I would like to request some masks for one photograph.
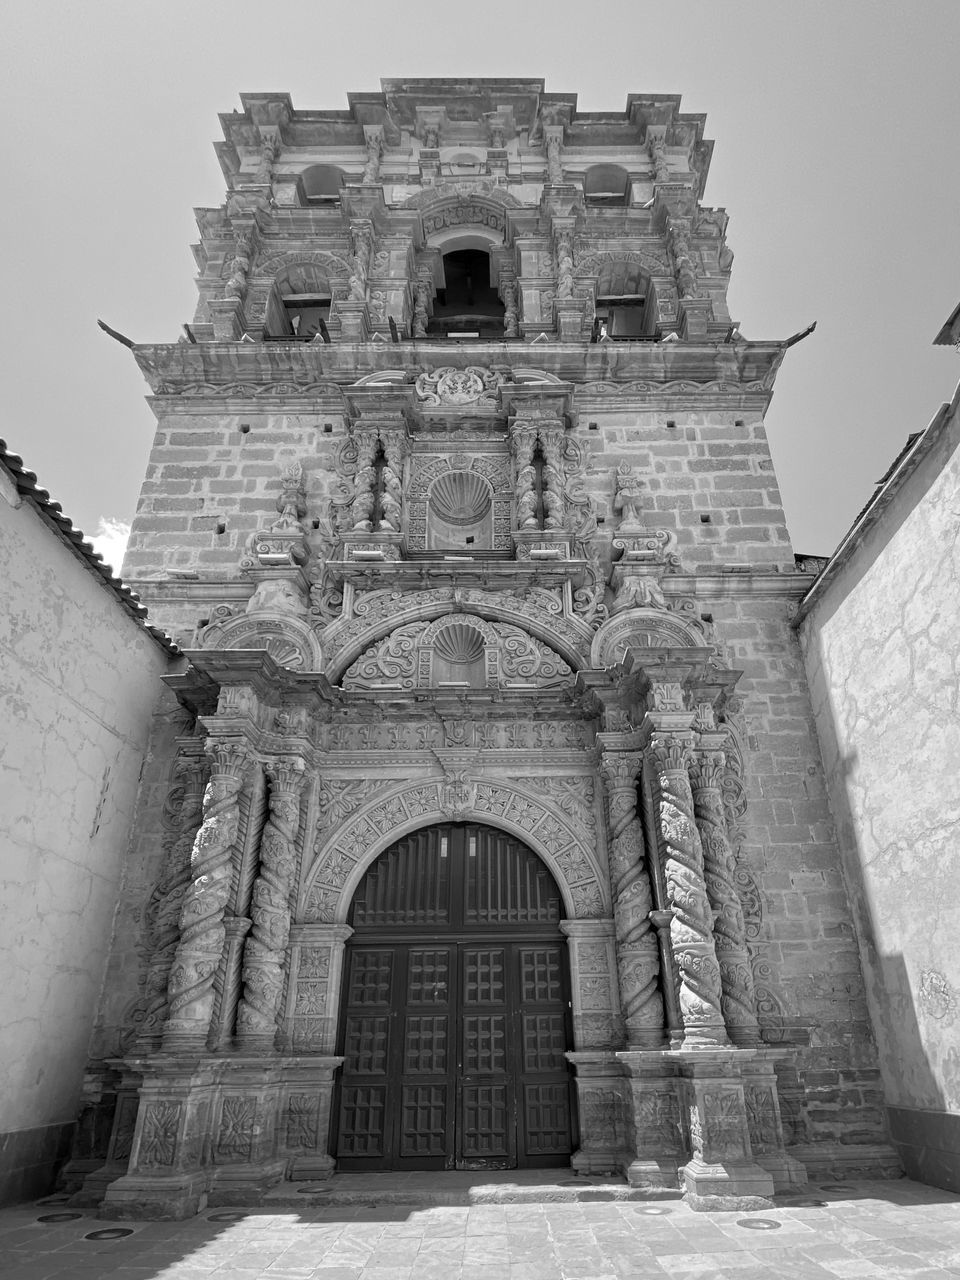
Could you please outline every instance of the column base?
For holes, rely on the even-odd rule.
[[[680,1184],[680,1164],[676,1159],[638,1157],[626,1166],[623,1172],[630,1187],[648,1190],[669,1190],[675,1193]]]
[[[116,1180],[108,1186],[97,1217],[110,1220],[118,1219],[179,1220],[195,1216],[205,1208],[208,1202],[209,1176],[207,1171],[192,1173],[182,1173],[159,1177],[128,1174]]]
[[[290,1181],[303,1181],[326,1180],[333,1176],[336,1171],[336,1160],[331,1156],[318,1153],[314,1155],[295,1157],[289,1164],[287,1176]]]
[[[771,1207],[774,1185],[772,1176],[759,1165],[752,1162],[720,1162],[709,1164],[695,1157],[680,1170],[686,1201],[695,1211],[707,1211],[721,1209],[765,1209]]]
[[[285,1177],[286,1163],[280,1159],[251,1165],[221,1166],[214,1171],[208,1201],[211,1206],[224,1205],[259,1205],[264,1195]]]

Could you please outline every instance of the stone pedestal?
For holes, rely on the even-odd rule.
[[[365,342],[369,340],[371,332],[370,326],[369,309],[366,301],[349,299],[335,301],[334,309],[341,326],[341,339],[345,342]]]
[[[615,1053],[598,1052],[570,1052],[565,1055],[576,1070],[580,1126],[580,1146],[571,1159],[571,1167],[585,1174],[602,1174],[619,1172],[628,1160],[629,1108],[623,1075]]]
[[[571,342],[580,341],[582,333],[583,305],[581,301],[575,298],[559,299],[554,303],[557,336],[561,342]]]
[[[569,558],[570,534],[564,529],[543,529],[535,527],[524,527],[513,532],[517,559],[539,561],[564,560]]]
[[[318,1056],[285,1060],[282,1070],[283,1101],[280,1130],[278,1134],[279,1146],[287,1161],[287,1176],[294,1181],[326,1179],[335,1172],[335,1160],[328,1154],[329,1136],[332,1118],[332,1099],[335,1073],[345,1060],[340,1056]]]
[[[668,1055],[676,1059],[680,1077],[680,1099],[686,1116],[692,1157],[681,1169],[683,1186],[694,1207],[707,1209],[725,1207],[756,1207],[746,1203],[757,1198],[767,1199],[774,1194],[774,1180],[770,1173],[755,1160],[751,1144],[746,1105],[738,1055],[750,1050],[699,1049]]]
[[[679,300],[680,330],[681,339],[689,340],[703,340],[707,339],[709,322],[712,317],[712,303],[709,299],[689,298]]]
[[[679,1183],[679,1169],[686,1156],[681,1119],[678,1085],[674,1066],[667,1060],[663,1051],[623,1051],[616,1055],[628,1076],[632,1113],[633,1147],[625,1172],[629,1184],[635,1188],[676,1189]]]
[[[82,1207],[99,1205],[102,1201],[108,1186],[126,1173],[132,1148],[139,1105],[139,1091],[141,1080],[138,1073],[127,1069],[122,1062],[113,1064],[121,1069],[121,1077],[117,1087],[116,1102],[105,1164],[87,1173],[79,1191],[71,1197],[70,1204]]]
[[[242,320],[243,302],[238,298],[210,299],[208,306],[212,319],[214,339],[219,342],[227,342],[238,341],[244,332]]]

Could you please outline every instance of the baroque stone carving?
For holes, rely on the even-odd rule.
[[[225,1095],[222,1102],[220,1121],[216,1150],[219,1156],[241,1160],[249,1159],[252,1152],[256,1121],[256,1100],[242,1095]]]
[[[596,633],[591,648],[590,665],[598,670],[610,667],[622,660],[626,651],[635,648],[658,647],[677,648],[703,646],[705,639],[703,626],[698,619],[674,609],[650,605],[630,609],[606,621]]]
[[[385,847],[383,842],[393,831],[446,816],[452,805],[458,812],[481,820],[498,819],[538,846],[574,905],[574,915],[580,918],[597,918],[609,914],[608,897],[604,894],[596,866],[588,855],[583,839],[570,827],[565,816],[523,792],[496,782],[481,780],[475,783],[465,776],[442,781],[432,780],[411,785],[368,806],[318,850],[306,892],[302,920],[332,922],[347,908],[344,887],[362,862],[367,862],[371,849]],[[444,796],[444,787],[455,787],[455,794]]]
[[[759,1029],[743,912],[735,881],[735,860],[728,840],[721,791],[724,760],[722,751],[694,751],[692,767],[692,788],[695,816],[703,852],[705,885],[714,917],[714,937],[722,984],[722,1007],[727,1027],[734,1044],[751,1047],[759,1042]]]
[[[508,624],[488,622],[473,615],[454,614],[435,622],[416,622],[399,628],[358,658],[343,676],[341,683],[345,689],[382,687],[387,682],[408,690],[436,685],[435,657],[441,658],[454,675],[460,670],[470,684],[469,674],[480,661],[484,663],[483,677],[476,682],[496,688],[530,684],[537,687],[561,687],[570,681],[572,674],[568,665],[555,653],[517,627]]]
[[[290,923],[289,899],[297,866],[297,838],[299,825],[300,797],[305,775],[303,761],[292,759],[273,762],[267,766],[269,812],[261,838],[259,873],[253,886],[250,914],[253,925],[244,945],[242,972],[244,986],[237,1013],[237,1034],[241,1044],[271,1047],[276,1033],[284,982],[284,970]]]
[[[313,1150],[317,1147],[319,1136],[320,1110],[320,1097],[316,1094],[295,1093],[289,1096],[284,1116],[285,1145],[290,1150]]]
[[[203,757],[180,757],[175,767],[175,780],[164,809],[166,833],[163,844],[164,868],[147,908],[146,925],[148,938],[149,960],[144,993],[133,1018],[140,1047],[157,1047],[167,1011],[167,983],[180,935],[180,917],[184,896],[191,881],[190,854],[201,816],[207,764]]]
[[[138,1165],[143,1168],[149,1168],[171,1166],[174,1161],[182,1107],[181,1101],[160,1101],[148,1103],[145,1107],[138,1155]]]
[[[655,733],[649,753],[657,775],[656,806],[668,899],[671,909],[670,936],[679,979],[679,999],[686,1043],[723,1044],[727,1042],[721,1007],[721,980],[713,942],[711,911],[704,882],[703,855],[694,818],[694,804],[687,771],[689,745],[684,735]]]
[[[229,896],[233,872],[233,855],[239,827],[239,796],[249,759],[243,746],[237,743],[208,740],[205,748],[211,763],[211,773],[203,801],[203,820],[195,839],[191,857],[192,882],[185,895],[180,920],[180,939],[170,973],[168,989],[169,1013],[163,1039],[164,1048],[184,1043],[203,1044],[210,1028],[216,994],[214,985],[225,942],[224,914]]]
[[[649,919],[654,904],[642,829],[637,810],[637,780],[641,759],[635,754],[603,751],[600,767],[607,795],[611,879],[614,895],[614,916],[617,934],[621,993],[630,1047],[659,1048],[663,1041],[664,1011],[659,986],[660,961],[658,941]]]
[[[279,665],[294,671],[320,671],[323,665],[323,656],[320,643],[315,633],[306,622],[292,614],[280,617],[272,613],[265,615],[259,612],[232,617],[228,606],[214,609],[211,624],[199,634],[200,647],[216,649],[261,649],[269,652]]]
[[[462,370],[454,367],[446,366],[429,373],[425,372],[417,377],[415,385],[416,394],[425,406],[451,406],[496,407],[499,389],[506,380],[503,374],[477,366],[469,366]]]

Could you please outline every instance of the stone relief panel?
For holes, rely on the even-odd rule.
[[[358,593],[353,604],[353,616],[333,623],[322,633],[327,676],[334,684],[350,664],[370,645],[406,623],[424,619],[434,619],[455,609],[467,614],[517,625],[554,648],[574,670],[589,664],[592,629],[578,618],[565,614],[562,595],[559,590],[535,587],[518,594],[470,588],[448,587],[416,592],[404,592],[387,589]]]
[[[471,455],[459,452],[448,454],[416,454],[411,460],[412,471],[407,498],[407,548],[412,552],[422,552],[428,550],[428,515],[432,502],[436,501],[435,486],[450,474],[474,474],[489,485],[492,510],[491,549],[509,554],[513,550],[511,519],[512,485],[505,441],[503,456],[488,454]],[[463,371],[442,371],[451,374]]]
[[[441,820],[472,818],[512,831],[539,853],[553,872],[564,896],[568,913],[575,918],[601,918],[610,914],[609,890],[592,855],[582,824],[577,831],[565,813],[518,789],[497,781],[473,780],[460,770],[444,778],[413,784],[371,803],[331,837],[318,836],[314,862],[308,876],[299,919],[305,922],[331,922],[346,918],[353,885],[375,855],[406,831]],[[541,778],[529,784],[541,794]]]
[[[591,649],[590,665],[597,669],[605,669],[621,661],[625,652],[632,648],[702,646],[705,642],[704,626],[692,610],[679,612],[655,605],[651,607],[634,608],[619,614],[603,624],[594,637]]]
[[[582,721],[469,720],[458,718],[447,720],[429,720],[399,723],[333,724],[320,730],[322,743],[331,751],[420,751],[442,746],[467,746],[487,750],[554,750],[590,748],[593,744],[595,735],[593,724]],[[567,813],[572,802],[568,796],[561,806]],[[331,782],[331,786],[354,785]]]
[[[443,686],[502,688],[561,688],[572,680],[571,669],[555,652],[513,624],[491,623],[477,617],[454,614],[431,623],[423,621],[402,626],[366,651],[345,673],[341,682],[343,689],[399,688],[405,690]]]
[[[268,651],[279,665],[296,672],[317,672],[322,669],[323,661],[321,646],[314,631],[302,620],[294,616],[278,617],[271,613],[247,613],[234,617],[229,606],[219,606],[214,611],[212,623],[202,631],[198,639],[199,647],[214,649],[260,649]]]

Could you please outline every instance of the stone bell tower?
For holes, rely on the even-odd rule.
[[[700,1205],[803,1185],[808,1175],[893,1168],[880,1117],[877,1067],[792,616],[811,576],[796,570],[763,427],[776,373],[790,341],[746,341],[727,311],[727,214],[702,202],[713,143],[674,95],[629,95],[625,110],[587,114],[537,80],[384,80],[381,92],[350,95],[348,111],[297,110],[285,94],[248,94],[223,123],[224,204],[198,211],[199,307],[180,342],[135,347],[158,424],[123,574],[186,654],[158,729],[91,1067],[103,1095],[117,1098],[110,1142],[81,1195],[105,1195],[111,1213],[190,1214],[206,1201],[255,1199],[273,1184],[354,1169],[472,1169],[567,1165],[586,1173],[622,1172],[635,1187],[681,1187]]]

